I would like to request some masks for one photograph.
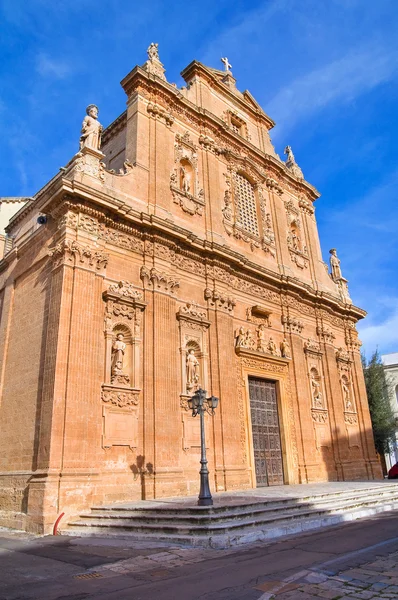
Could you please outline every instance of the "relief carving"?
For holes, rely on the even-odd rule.
[[[294,317],[282,315],[281,320],[281,321],[285,328],[288,332],[301,334],[302,331],[304,327],[304,323],[298,319]]]
[[[131,410],[134,407],[138,405],[139,399],[139,390],[129,389],[120,389],[113,387],[103,386],[101,394],[101,398],[103,403],[107,404],[111,404],[120,408],[127,408]]]

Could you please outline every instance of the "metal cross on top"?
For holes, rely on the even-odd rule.
[[[230,72],[232,68],[232,66],[229,62],[227,57],[223,57],[225,58],[221,58],[221,62],[225,65],[224,66],[226,72]]]

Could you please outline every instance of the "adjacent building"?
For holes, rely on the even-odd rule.
[[[386,377],[386,381],[389,389],[390,400],[391,406],[398,425],[398,353],[389,353],[391,354],[382,355],[381,358]],[[389,454],[385,454],[387,470],[391,468],[394,464],[398,462],[398,427],[395,435],[395,439],[391,444]]]
[[[133,69],[121,82],[127,98],[127,110],[102,132],[96,105],[89,105],[83,124],[79,151],[64,168],[13,217],[5,231],[12,242],[0,264],[0,481],[0,524],[48,532],[61,511],[68,517],[95,503],[197,494],[200,451],[199,424],[188,409],[188,399],[199,387],[220,398],[215,416],[206,415],[209,468],[213,491],[238,490],[268,485],[376,478],[382,477],[375,451],[360,357],[356,324],[366,313],[352,303],[335,248],[330,251],[330,272],[322,257],[313,207],[319,193],[304,177],[289,146],[285,162],[276,154],[269,135],[274,123],[248,91],[240,92],[227,59],[221,71],[194,61],[181,72],[186,84],[181,88],[167,81],[156,44],[150,44],[147,63]]]

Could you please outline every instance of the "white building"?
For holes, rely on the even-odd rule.
[[[381,358],[386,376],[387,383],[389,387],[390,399],[391,405],[395,415],[398,425],[398,352],[384,355],[381,356]],[[391,448],[390,454],[386,456],[387,470],[398,461],[398,426],[395,435],[395,440]]]

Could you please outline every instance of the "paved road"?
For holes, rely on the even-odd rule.
[[[398,598],[398,513],[385,513],[376,517],[268,544],[259,543],[227,550],[195,549],[138,544],[126,539],[50,537],[40,538],[0,529],[0,600],[231,600],[309,600],[317,598],[342,599]]]

